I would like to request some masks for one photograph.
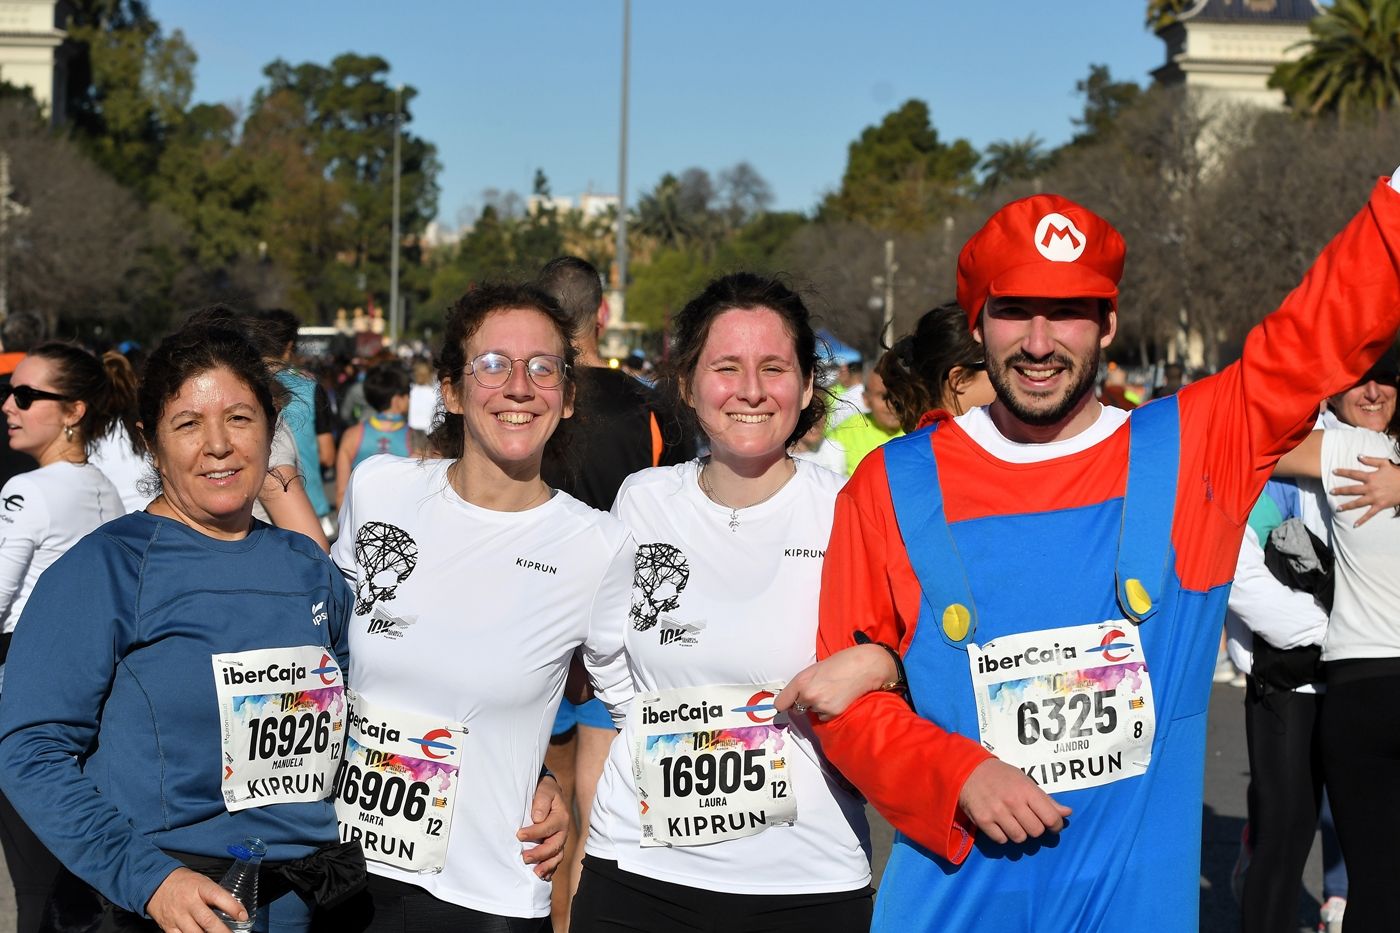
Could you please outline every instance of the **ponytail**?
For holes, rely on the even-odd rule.
[[[110,405],[113,421],[120,424],[125,430],[133,452],[139,455],[144,453],[144,442],[138,426],[137,403],[139,380],[128,359],[121,352],[107,351],[101,358],[108,380],[110,395]]]

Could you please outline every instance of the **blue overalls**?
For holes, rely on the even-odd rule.
[[[924,595],[918,624],[904,660],[917,713],[953,733],[980,738],[967,647],[1007,635],[1124,619],[1141,645],[1150,673],[1156,716],[1147,770],[1097,787],[1048,792],[1073,811],[1063,832],[1018,844],[997,845],[981,835],[964,863],[956,867],[898,833],[877,901],[873,931],[1052,931],[1195,930],[1198,925],[1203,765],[1209,688],[1229,585],[1202,592],[1184,590],[1178,578],[1171,538],[1180,448],[1178,408],[1171,397],[1132,412],[1126,495],[1089,506],[1037,513],[995,515],[947,523],[929,427],[885,445],[885,466],[901,536]]]

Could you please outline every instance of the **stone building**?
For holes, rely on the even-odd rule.
[[[66,94],[66,74],[62,48],[66,35],[63,28],[68,16],[67,4],[53,0],[0,0],[0,79],[12,85],[30,88],[35,98],[54,124],[64,120],[63,106]]]

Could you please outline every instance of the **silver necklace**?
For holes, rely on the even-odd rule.
[[[740,523],[738,513],[739,509],[721,500],[715,493],[706,473],[707,464],[702,464],[699,474],[699,485],[706,496],[714,503],[730,510],[730,516],[728,520],[728,526],[731,532],[737,532]],[[767,502],[780,492],[796,474],[795,462],[789,458],[791,469],[789,476],[776,488],[766,496],[744,507],[752,508]]]

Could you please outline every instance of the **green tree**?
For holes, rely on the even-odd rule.
[[[821,206],[822,219],[853,220],[881,229],[920,230],[965,201],[974,186],[973,172],[980,158],[971,144],[963,138],[945,145],[931,122],[929,108],[923,101],[911,99],[889,114],[876,126],[867,127],[848,148],[848,159],[840,189],[827,197]]]
[[[1114,80],[1107,65],[1091,65],[1088,77],[1076,83],[1076,90],[1086,98],[1083,115],[1071,121],[1082,130],[1072,138],[1070,145],[1080,147],[1091,145],[1106,140],[1112,133],[1115,125],[1122,114],[1139,100],[1142,93],[1141,87],[1133,82],[1120,82]]]
[[[1043,141],[1033,133],[1021,139],[996,141],[988,145],[981,166],[983,174],[981,189],[983,193],[990,194],[1010,182],[1034,179],[1042,175],[1052,165],[1052,159],[1043,148]]]
[[[282,94],[289,95],[302,107],[310,144],[308,151],[342,199],[345,241],[340,252],[327,260],[352,270],[351,279],[363,278],[367,290],[383,299],[387,297],[392,206],[393,138],[395,123],[395,90],[384,80],[390,67],[383,58],[345,53],[334,59],[328,67],[309,62],[293,66],[279,59],[263,69],[269,83],[252,100],[254,116]],[[434,146],[406,130],[401,141],[401,228],[404,238],[416,238],[436,212],[438,164]],[[324,315],[354,295],[337,284],[348,279],[332,269],[320,278],[324,288],[316,292],[316,304]],[[417,91],[407,85],[402,89],[403,124],[412,122],[409,109]]]
[[[79,0],[72,4],[67,29],[71,51],[67,67],[66,110],[74,135],[95,161],[122,184],[147,197],[169,132],[182,118],[190,102],[196,54],[178,29],[166,38],[143,0]]]
[[[1310,38],[1301,44],[1307,49],[1300,59],[1279,65],[1270,79],[1270,86],[1284,90],[1293,109],[1311,116],[1330,113],[1345,118],[1385,111],[1400,102],[1400,0],[1337,0],[1309,23]]]
[[[1192,5],[1192,0],[1148,0],[1146,16],[1146,25],[1155,30],[1174,23],[1178,15]]]

